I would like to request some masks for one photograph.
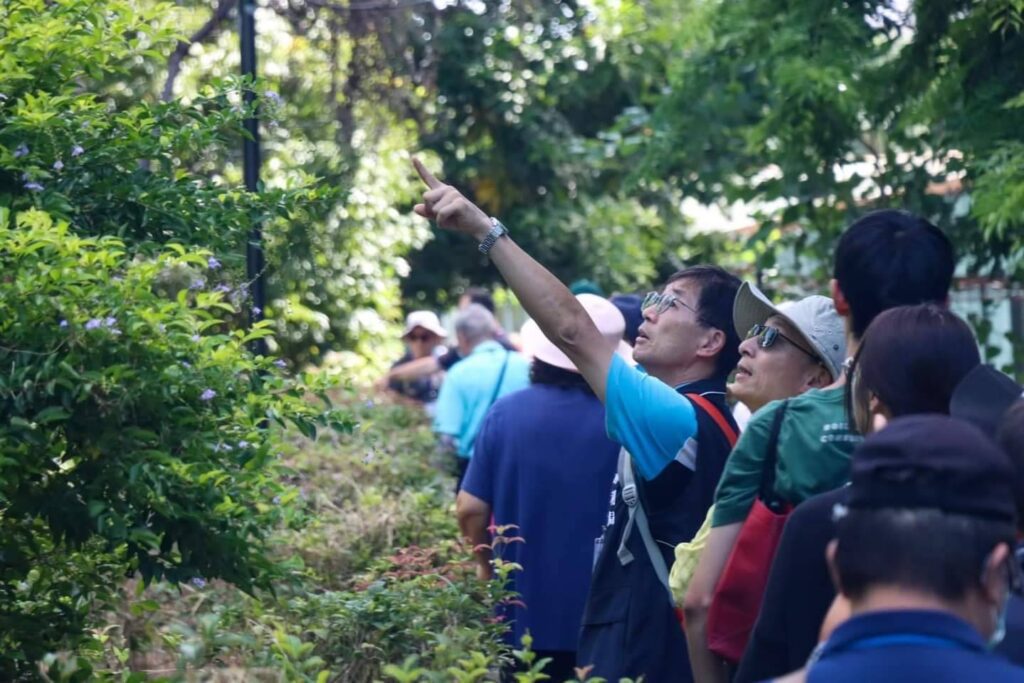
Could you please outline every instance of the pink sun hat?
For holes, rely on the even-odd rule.
[[[622,338],[625,328],[625,319],[617,307],[605,298],[590,293],[584,293],[575,296],[607,342],[608,346],[632,365],[632,349]],[[520,333],[524,355],[530,358],[535,358],[549,365],[574,372],[579,371],[569,358],[543,334],[536,322],[531,319],[526,322],[521,329]]]

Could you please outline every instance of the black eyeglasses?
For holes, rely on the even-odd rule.
[[[767,349],[773,346],[778,338],[781,338],[816,361],[820,363],[821,359],[818,354],[814,353],[781,332],[778,328],[763,324],[755,324],[748,333],[747,339],[758,337],[760,348]]]

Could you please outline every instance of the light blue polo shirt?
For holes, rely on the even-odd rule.
[[[491,340],[480,344],[464,359],[454,365],[444,379],[437,402],[433,428],[436,433],[454,436],[457,440],[457,454],[464,458],[471,458],[476,435],[493,400],[529,386],[529,362],[518,353],[506,351],[498,342]],[[500,388],[495,391],[503,365],[508,360]]]
[[[678,461],[690,470],[696,470],[696,442],[689,449],[685,446],[696,437],[698,427],[695,409],[689,400],[672,387],[634,367],[630,367],[620,356],[613,355],[607,378],[606,393],[606,427],[609,437],[621,444],[631,453],[640,475],[646,480],[654,480],[672,461]]]

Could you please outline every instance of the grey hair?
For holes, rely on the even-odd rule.
[[[455,319],[455,328],[457,333],[464,338],[467,343],[476,344],[487,339],[493,338],[496,330],[496,323],[493,314],[480,304],[471,304],[458,313]]]

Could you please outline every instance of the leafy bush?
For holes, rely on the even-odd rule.
[[[318,425],[348,429],[340,413],[307,400],[304,385],[283,376],[269,358],[251,356],[245,345],[269,333],[265,322],[248,333],[231,329],[230,320],[237,313],[222,291],[175,287],[175,273],[192,272],[214,279],[220,266],[212,256],[173,245],[152,259],[130,258],[119,239],[74,237],[67,225],[36,209],[17,214],[13,230],[8,210],[0,208],[0,311],[0,366],[0,445],[0,670],[8,677],[51,649],[76,644],[94,599],[101,602],[118,577],[138,573],[146,580],[190,581],[220,577],[246,590],[268,586],[279,573],[265,543],[268,530],[289,521],[289,503],[298,493],[282,484],[276,439],[265,423],[290,424],[312,437]]]

